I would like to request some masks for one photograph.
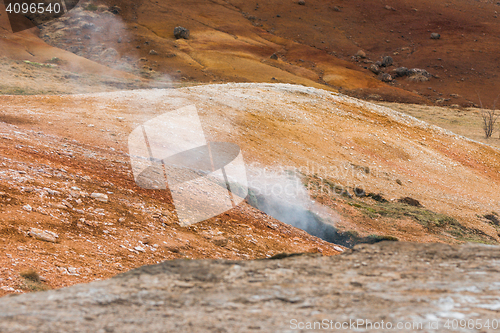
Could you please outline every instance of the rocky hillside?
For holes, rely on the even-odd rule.
[[[37,29],[14,34],[10,33],[6,16],[0,18],[4,38],[0,39],[1,68],[6,76],[0,91],[19,94],[88,92],[147,87],[157,87],[227,82],[259,82],[300,84],[345,93],[352,96],[376,100],[470,106],[479,104],[478,91],[485,106],[491,107],[497,95],[498,78],[498,4],[493,1],[452,0],[445,3],[428,0],[418,1],[362,1],[323,0],[313,1],[273,0],[265,2],[232,0],[222,1],[162,1],[96,0],[82,2],[68,14]],[[174,28],[178,26],[184,27],[190,31],[188,39],[174,37]]]
[[[0,273],[2,293],[61,286],[113,276],[120,271],[173,258],[217,258],[240,259],[265,258],[283,252],[313,252],[328,255],[337,254],[356,243],[389,239],[405,241],[458,243],[469,241],[496,244],[499,239],[499,194],[496,190],[500,175],[499,154],[497,149],[464,138],[392,110],[323,90],[283,84],[225,84],[163,90],[152,90],[65,96],[2,96],[0,102],[3,106],[0,142],[2,157],[0,168],[0,239],[3,253]],[[241,148],[250,179],[251,193],[246,202],[225,214],[187,228],[180,226],[175,218],[172,205],[164,191],[144,190],[135,185],[127,154],[128,133],[145,121],[187,105],[197,106],[208,141],[237,143]],[[46,282],[31,288],[19,274],[34,268]],[[267,189],[288,186],[291,176],[298,191],[287,197]],[[291,226],[307,230],[309,234]]]
[[[0,331],[5,332],[147,332],[177,332],[181,330],[192,332],[293,332],[308,328],[312,331],[335,330],[335,324],[342,332],[366,331],[371,332],[395,330],[401,332],[421,332],[454,331],[453,327],[468,331],[495,332],[498,318],[500,292],[498,283],[500,248],[480,245],[452,246],[441,244],[418,244],[385,242],[377,245],[362,245],[339,256],[301,255],[287,258],[249,261],[205,260],[177,260],[140,268],[104,281],[41,293],[8,296],[0,300]]]

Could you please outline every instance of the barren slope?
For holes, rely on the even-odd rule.
[[[472,105],[479,104],[476,91],[481,93],[483,101],[490,107],[497,94],[498,78],[498,6],[495,1],[454,0],[445,2],[399,0],[355,1],[307,1],[303,7],[293,0],[273,0],[264,2],[232,0],[224,1],[191,0],[187,1],[104,1],[83,2],[68,15],[41,28],[41,36],[47,43],[113,68],[124,70],[147,79],[158,80],[167,73],[176,82],[285,82],[336,90],[358,97],[404,102]],[[433,75],[428,82],[414,82],[400,77],[393,83],[384,83],[366,68],[386,55],[393,56],[394,62],[387,72],[399,66],[425,69]],[[173,28],[180,25],[192,30],[189,40],[176,40],[173,35]],[[366,53],[366,60],[355,56],[360,49]],[[429,38],[432,32],[441,34],[441,38],[437,40]]]
[[[499,151],[450,133],[394,111],[323,90],[282,84],[225,84],[166,90],[152,90],[65,96],[3,96],[1,148],[2,152],[0,238],[6,257],[2,257],[2,284],[10,288],[18,287],[17,273],[29,267],[37,267],[53,287],[112,275],[120,270],[174,257],[215,258],[258,258],[282,252],[308,252],[339,253],[333,246],[283,224],[245,204],[223,215],[186,229],[178,226],[171,214],[172,207],[164,192],[141,190],[134,183],[126,155],[128,134],[139,124],[158,115],[189,105],[195,105],[199,111],[208,141],[234,142],[240,146],[250,171],[266,167],[275,171],[268,180],[288,169],[298,168],[303,181],[315,201],[325,206],[320,210],[317,205],[303,208],[326,212],[329,222],[341,230],[357,231],[361,236],[376,235],[420,242],[448,242],[477,241],[495,243],[499,240],[497,225],[482,216],[500,211],[498,187],[500,176]],[[27,232],[33,227],[56,232],[60,236],[58,244],[43,242],[28,237]],[[411,197],[425,206],[420,208],[394,202],[401,197]],[[354,188],[362,188],[365,193],[380,194],[386,202],[377,197],[354,197]],[[101,202],[88,197],[93,192],[108,193],[109,202]],[[344,195],[336,193],[335,188],[345,189]]]

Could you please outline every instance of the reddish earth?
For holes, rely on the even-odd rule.
[[[111,276],[122,270],[171,258],[261,258],[284,252],[320,252],[327,255],[336,254],[341,249],[282,223],[245,204],[214,218],[187,228],[180,227],[172,213],[173,207],[163,191],[142,190],[134,184],[127,155],[127,137],[131,130],[146,120],[186,105],[197,105],[208,140],[234,142],[241,146],[247,165],[272,168],[298,168],[309,184],[310,193],[330,214],[334,226],[341,230],[358,232],[362,236],[389,236],[408,241],[459,243],[465,241],[498,243],[500,229],[482,216],[500,211],[498,187],[500,170],[498,150],[457,136],[390,110],[324,91],[299,86],[279,85],[228,84],[165,90],[152,90],[69,96],[5,96],[0,98],[3,107],[0,146],[2,153],[0,186],[2,210],[0,214],[0,245],[8,256],[2,257],[2,284],[6,292],[23,289],[19,273],[28,268],[36,268],[52,288]],[[379,193],[390,202],[381,206],[371,198],[346,198],[321,188],[329,182],[340,186],[352,194],[355,187],[361,187],[368,193]],[[58,233],[59,243],[49,243],[34,239],[27,234],[33,227]],[[401,197],[413,197],[426,208],[401,214],[410,208],[394,202]],[[94,192],[108,194],[109,202],[101,202],[89,197]],[[420,220],[429,214],[441,221]],[[396,215],[379,210],[396,209]]]
[[[53,57],[60,57],[64,63],[56,70],[67,70],[79,73],[104,73],[116,79],[100,82],[108,89],[164,85],[167,73],[174,83],[241,82],[286,82],[337,90],[356,97],[405,102],[472,105],[479,104],[478,91],[485,105],[491,107],[498,94],[498,56],[500,49],[497,12],[500,8],[495,1],[476,1],[456,0],[445,3],[427,0],[419,1],[314,1],[302,6],[291,0],[254,1],[192,1],[183,2],[113,1],[93,2],[98,5],[95,11],[78,8],[62,18],[43,27],[40,33],[34,30],[13,35],[7,32],[1,41],[1,54],[12,60],[29,60],[45,62]],[[387,72],[398,66],[427,69],[433,76],[428,82],[412,82],[400,77],[392,84],[383,83],[366,68],[386,54],[392,56],[395,62]],[[190,40],[175,40],[172,29],[179,24],[191,30]],[[50,84],[59,83],[59,90],[69,92],[63,85],[74,83],[74,78],[63,77]],[[81,82],[80,91],[92,91],[90,82]],[[115,15],[105,10],[118,5],[120,14]],[[366,52],[367,59],[353,57],[359,50]],[[139,82],[123,72],[130,73],[147,81]],[[429,38],[434,31],[442,37],[437,40]],[[35,36],[58,48],[50,47]],[[80,5],[86,9],[89,1]],[[5,14],[2,25],[6,28]]]
[[[500,8],[494,1],[473,1],[457,0],[444,3],[432,1],[314,1],[302,6],[293,1],[276,0],[264,2],[231,0],[227,1],[192,1],[155,3],[147,1],[111,1],[95,2],[98,9],[94,11],[77,8],[62,18],[43,27],[39,33],[36,29],[16,34],[8,33],[6,15],[0,17],[5,31],[0,53],[9,61],[27,60],[45,62],[56,56],[63,61],[58,68],[48,71],[36,67],[37,74],[26,77],[23,82],[37,82],[35,89],[8,75],[15,85],[25,86],[27,92],[47,92],[96,91],[91,81],[101,81],[99,87],[106,90],[167,85],[167,74],[175,84],[218,82],[286,82],[337,90],[356,97],[405,102],[472,105],[479,104],[478,91],[485,105],[491,107],[498,94],[498,54],[500,50],[497,12]],[[389,84],[381,82],[366,68],[386,54],[392,56],[395,62],[387,72],[398,66],[427,69],[433,76],[428,82],[413,82],[400,78]],[[172,29],[180,24],[191,30],[190,40],[175,40]],[[62,75],[51,78],[48,90],[36,77],[50,75],[59,71],[78,73],[84,77]],[[120,15],[114,15],[106,10],[115,5],[120,8]],[[352,57],[361,49],[368,55],[366,59]],[[432,32],[438,32],[442,37],[437,40],[429,38]],[[99,74],[110,76],[107,80],[86,75]],[[87,9],[88,1],[80,5]],[[278,55],[276,60],[269,58],[274,54]]]
[[[5,256],[0,256],[0,294],[28,290],[19,274],[29,268],[37,270],[50,288],[110,277],[123,270],[172,258],[263,258],[283,252],[320,252],[326,255],[338,254],[342,249],[278,221],[247,204],[188,228],[179,227],[172,213],[173,207],[163,192],[141,190],[134,183],[127,156],[127,134],[142,122],[184,105],[195,105],[205,119],[209,140],[235,142],[242,148],[246,162],[274,168],[289,167],[302,169],[312,197],[333,213],[335,227],[364,235],[392,236],[406,241],[460,243],[466,241],[498,243],[500,226],[483,217],[488,214],[498,216],[500,159],[498,150],[457,136],[409,117],[331,93],[338,91],[357,97],[400,102],[473,105],[478,102],[476,90],[487,105],[497,97],[498,43],[497,5],[491,2],[450,1],[446,3],[427,1],[307,1],[304,7],[293,1],[272,0],[257,5],[256,1],[218,0],[173,2],[127,1],[96,1],[96,9],[84,2],[69,14],[38,29],[11,34],[5,14],[0,15],[0,48],[1,94],[0,129],[0,246]],[[401,78],[387,85],[365,68],[384,55],[392,55],[396,66],[425,68],[434,76],[427,82],[413,82]],[[112,91],[128,89],[178,87],[221,82],[293,83],[299,85],[229,85],[68,96],[63,94]],[[369,197],[347,198],[321,190],[326,183],[345,187],[351,195],[356,186],[389,200],[380,204]],[[44,242],[29,236],[31,227],[58,233],[58,243]],[[417,210],[396,204],[401,197],[415,198],[425,207]],[[192,30],[189,40],[173,38],[173,28],[180,25]],[[99,202],[89,196],[95,192],[108,194],[109,202]],[[352,58],[361,49],[367,54],[367,59]],[[430,40],[430,32],[440,32],[442,39]],[[117,4],[119,15],[107,11]],[[390,210],[409,210],[397,214]]]
[[[108,147],[98,147],[66,138],[26,129],[26,124],[17,126],[1,123],[0,128],[0,149],[1,153],[0,180],[0,247],[4,255],[0,257],[0,296],[24,288],[19,274],[30,269],[37,270],[48,287],[55,288],[109,277],[132,268],[175,258],[216,258],[239,259],[264,258],[283,252],[310,252],[328,255],[336,254],[342,249],[280,222],[245,204],[217,217],[189,227],[180,227],[172,213],[173,207],[164,192],[143,190],[134,184],[126,154]],[[57,233],[59,237],[57,243],[38,240],[28,235],[32,227]],[[101,202],[90,197],[94,192],[107,193],[110,202]]]

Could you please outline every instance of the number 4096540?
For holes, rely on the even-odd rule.
[[[49,3],[48,4],[42,3],[9,3],[6,8],[6,12],[10,14],[14,13],[15,14],[34,14],[53,13],[57,14],[61,12],[61,7],[60,3],[53,3],[55,4]]]
[[[464,328],[471,329],[480,329],[484,328],[489,329],[500,329],[500,321],[496,319],[483,321],[482,319],[478,319],[474,320],[473,319],[465,320],[466,319],[458,320],[456,319],[452,320],[448,319],[445,324],[443,328],[450,329],[460,329],[458,328],[466,329]]]

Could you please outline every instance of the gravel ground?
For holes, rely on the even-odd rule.
[[[315,322],[321,322],[323,330],[316,324],[317,331],[336,331],[335,326],[345,322],[360,320],[371,321],[373,326],[359,325],[357,331],[389,331],[389,325],[404,325],[398,331],[443,332],[446,324],[457,325],[467,323],[474,326],[460,331],[494,332],[500,318],[500,285],[497,275],[500,269],[500,247],[479,245],[454,246],[442,244],[421,244],[397,242],[385,242],[374,245],[358,246],[338,256],[302,255],[272,260],[236,261],[214,260],[176,260],[139,268],[110,279],[53,291],[4,297],[0,301],[0,332],[178,332],[182,330],[189,332],[302,332]],[[356,331],[354,326],[344,324],[342,331]],[[422,325],[405,330],[405,325]],[[377,329],[383,320],[385,329]],[[491,328],[476,329],[481,324]]]

